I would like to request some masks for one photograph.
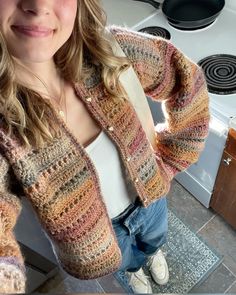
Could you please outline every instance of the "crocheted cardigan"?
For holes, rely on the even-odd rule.
[[[17,137],[10,137],[0,127],[0,270],[0,292],[12,287],[12,292],[25,292],[25,278],[24,259],[14,235],[14,226],[20,213],[21,207],[19,197],[14,189],[14,183],[18,183],[34,208],[44,229],[54,244],[61,265],[70,274],[81,279],[92,279],[114,272],[120,267],[121,255],[101,193],[97,172],[86,151],[52,107],[53,118],[61,127],[63,135],[40,149],[23,147]],[[75,90],[78,96],[85,104],[91,115],[117,146],[122,161],[129,177],[135,187],[142,205],[147,206],[168,192],[171,180],[177,172],[184,170],[198,159],[208,133],[209,115],[207,88],[202,70],[169,42],[163,39],[112,25],[111,31],[130,61],[144,89],[146,95],[157,101],[162,103],[166,121],[156,126],[156,148],[152,149],[135,112],[129,101],[111,98],[104,88],[99,71],[95,70],[93,75],[87,80],[75,85]]]

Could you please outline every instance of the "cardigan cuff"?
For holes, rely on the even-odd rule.
[[[15,264],[11,264],[12,261],[13,263],[14,258],[6,258],[2,257],[1,259],[0,257],[0,293],[25,293],[26,278],[24,266],[19,266],[21,265],[17,263]]]

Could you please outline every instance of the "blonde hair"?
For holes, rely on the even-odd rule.
[[[114,56],[110,45],[105,33],[106,17],[99,0],[78,0],[78,9],[74,27],[71,35],[67,42],[58,50],[54,57],[55,63],[61,74],[64,79],[73,83],[84,81],[91,75],[92,71],[91,64],[96,66],[101,67],[101,77],[105,87],[112,97],[118,99],[125,96],[119,84],[118,80],[120,73],[128,67],[129,63],[127,59]],[[40,148],[47,142],[53,141],[55,137],[60,136],[60,130],[53,119],[51,107],[40,94],[16,82],[15,67],[13,59],[8,52],[3,36],[0,31],[0,114],[2,121],[1,126],[4,126],[10,136],[16,133],[22,142],[22,144],[28,147],[32,146]],[[89,58],[90,67],[85,61]]]

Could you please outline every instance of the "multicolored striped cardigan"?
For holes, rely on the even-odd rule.
[[[40,149],[25,149],[17,138],[10,138],[0,127],[0,267],[0,291],[4,292],[4,286],[12,286],[12,292],[24,292],[25,285],[24,261],[18,244],[14,237],[13,229],[21,209],[21,204],[14,190],[14,183],[18,183],[26,196],[31,202],[45,230],[55,246],[59,260],[66,271],[72,275],[81,279],[92,279],[117,271],[121,262],[121,255],[101,193],[98,176],[94,166],[85,150],[53,109],[56,122],[61,125],[62,137]],[[123,100],[113,100],[105,90],[98,70],[86,82],[75,85],[76,94],[86,105],[90,113],[115,144],[120,152],[120,157],[131,180],[136,189],[143,206],[147,206],[155,200],[163,196],[168,192],[171,180],[177,172],[182,171],[197,160],[204,146],[204,142],[208,132],[209,116],[207,88],[202,70],[169,42],[161,38],[135,32],[125,28],[112,26],[110,30],[131,62],[134,69],[138,76],[146,94],[154,100],[162,103],[166,121],[156,126],[156,146],[153,151],[130,102]]]

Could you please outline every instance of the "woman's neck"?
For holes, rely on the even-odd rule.
[[[60,92],[61,79],[60,74],[56,67],[55,63],[52,61],[41,63],[28,64],[17,61],[16,64],[16,74],[17,80],[20,84],[37,92],[43,95],[57,97]]]

